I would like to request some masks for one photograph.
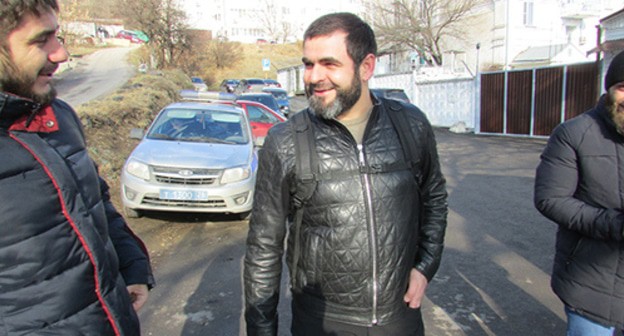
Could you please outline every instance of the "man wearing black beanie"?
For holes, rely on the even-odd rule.
[[[553,132],[543,153],[536,174],[534,196],[535,207],[544,215],[559,225],[551,286],[564,305],[567,319],[567,336],[613,336],[616,329],[624,330],[624,96],[624,52],[620,52],[612,61],[605,77],[605,93],[594,108],[577,117],[560,124]]]

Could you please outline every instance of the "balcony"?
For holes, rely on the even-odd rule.
[[[600,17],[600,3],[596,1],[578,0],[563,0],[560,2],[561,6],[561,17],[564,19],[584,19],[590,17]]]

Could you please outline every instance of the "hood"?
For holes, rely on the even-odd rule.
[[[58,125],[53,106],[59,107],[60,100],[54,100],[52,104],[43,106],[25,98],[14,95],[4,92],[0,92],[0,128],[20,131],[35,132],[53,132],[58,130]]]
[[[198,168],[223,169],[238,166],[250,165],[254,148],[252,144],[235,144],[201,143],[161,140],[144,139],[133,151],[130,157],[151,165],[173,167]]]
[[[0,92],[0,123],[3,128],[7,128],[11,125],[18,119],[25,116],[29,116],[38,111],[42,107],[30,100],[14,95],[4,92]]]

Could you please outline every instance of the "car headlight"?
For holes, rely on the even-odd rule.
[[[149,180],[150,178],[149,166],[148,165],[133,159],[131,159],[126,166],[126,170],[129,174],[145,180]]]
[[[224,184],[236,182],[249,178],[251,171],[249,167],[236,167],[238,168],[225,169],[221,178],[221,184]]]

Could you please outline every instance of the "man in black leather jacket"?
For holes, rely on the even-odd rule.
[[[620,52],[612,61],[607,72],[604,85],[607,92],[594,108],[558,126],[551,135],[536,172],[534,202],[539,211],[558,225],[556,248],[551,281],[551,287],[564,304],[567,320],[567,336],[590,336],[614,335],[614,329],[624,330],[624,119],[624,52]]]
[[[0,2],[0,34],[3,42],[0,48],[0,157],[0,255],[0,335],[140,335],[140,328],[136,312],[148,299],[148,287],[154,284],[147,251],[141,240],[133,234],[111,203],[108,186],[98,173],[97,168],[89,156],[80,122],[74,111],[64,102],[56,98],[51,78],[59,64],[67,60],[68,54],[58,37],[58,5],[56,0],[4,1]]]
[[[303,60],[305,67],[304,79],[310,107],[294,115],[288,122],[275,125],[270,131],[260,152],[259,168],[244,264],[245,316],[248,335],[277,335],[277,311],[284,244],[288,232],[287,261],[290,269],[293,319],[291,330],[294,335],[424,335],[420,306],[427,286],[436,272],[441,259],[447,214],[447,194],[439,163],[433,131],[424,114],[415,106],[372,96],[367,81],[374,75],[376,44],[372,29],[354,14],[336,13],[321,17],[311,24],[304,36]],[[304,205],[300,229],[293,229],[293,194],[297,184],[293,121],[306,115],[310,116],[308,126],[313,130],[314,155],[318,158],[317,185],[308,202]],[[406,161],[398,134],[389,117],[389,113],[404,113],[418,152],[413,159],[416,169],[398,168]]]

